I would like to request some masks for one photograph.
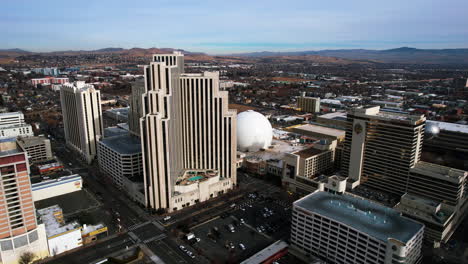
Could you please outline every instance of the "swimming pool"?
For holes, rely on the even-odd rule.
[[[194,181],[204,178],[201,176],[195,176],[188,179],[190,181]]]

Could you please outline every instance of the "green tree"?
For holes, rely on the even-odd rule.
[[[21,255],[19,260],[19,264],[31,264],[35,258],[36,257],[34,253],[27,251]]]

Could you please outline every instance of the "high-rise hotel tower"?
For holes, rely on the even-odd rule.
[[[31,252],[38,258],[42,258],[48,256],[48,251],[46,234],[44,224],[38,223],[35,212],[35,208],[32,195],[29,173],[29,165],[26,151],[19,146],[15,138],[0,139],[0,263],[18,263],[19,259],[24,252]]]
[[[204,201],[217,196],[233,188],[236,183],[236,111],[228,109],[228,92],[219,90],[219,72],[207,72],[200,74],[184,74],[184,56],[176,51],[174,54],[154,55],[153,60],[150,65],[145,67],[145,92],[142,97],[143,107],[143,117],[140,121],[140,127],[143,153],[145,191],[146,203],[149,208],[172,211]]]
[[[79,153],[90,164],[97,154],[97,149],[98,137],[103,135],[103,127],[101,110],[100,91],[95,89],[92,84],[86,84],[81,81],[69,84],[64,84],[60,90],[61,102],[66,144]]]
[[[380,111],[380,106],[372,107],[356,108],[349,111],[347,116],[348,122],[342,160],[342,175],[348,177],[348,182],[354,185],[362,183],[366,184],[375,188],[401,195],[406,192],[409,178],[408,176],[410,169],[414,167],[419,161],[421,155],[425,124],[426,120],[424,116],[410,115],[406,114]]]

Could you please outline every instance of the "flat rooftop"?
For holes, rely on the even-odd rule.
[[[441,209],[436,212],[429,212],[419,209],[413,204],[407,202],[407,200],[418,205],[426,205],[430,207],[435,207],[441,204],[440,203],[427,199],[417,196],[409,194],[405,194],[402,196],[402,200],[393,208],[405,214],[434,224],[443,226],[452,216],[454,212],[451,208],[447,207],[442,204]]]
[[[434,124],[438,126],[440,130],[444,130],[454,132],[467,133],[468,135],[468,125],[457,124],[453,123],[444,122],[428,120],[425,122],[428,124]]]
[[[287,128],[297,132],[302,131],[310,132],[320,134],[337,138],[340,138],[345,136],[345,130],[335,129],[317,125],[309,124],[306,124],[302,125],[294,126]]]
[[[296,145],[289,142],[285,140],[281,140],[273,139],[272,142],[272,148],[268,148],[264,150],[260,150],[256,152],[251,152],[245,153],[246,155],[245,159],[250,160],[254,159],[263,160],[269,160],[282,159],[287,153],[291,153],[299,151],[311,146],[312,145],[301,145],[303,144]]]
[[[348,194],[341,195],[318,191],[307,196],[295,202],[294,206],[320,215],[337,221],[386,243],[389,238],[396,239],[406,244],[417,232],[424,227],[422,224],[405,217],[395,210]]]
[[[318,116],[318,118],[329,119],[335,120],[339,120],[346,121],[347,119],[347,113],[345,112],[331,112],[333,113],[329,113],[322,115]]]
[[[65,184],[65,183],[74,182],[78,180],[82,180],[81,176],[77,174],[73,174],[75,175],[70,175],[52,179],[44,180],[40,182],[31,184],[32,191],[33,191],[45,188],[56,185]]]
[[[112,137],[115,136],[128,134],[128,130],[127,130],[124,128],[117,126],[115,127],[109,127],[104,129],[104,138]]]
[[[129,155],[141,153],[141,142],[139,138],[135,136],[133,136],[127,133],[127,134],[109,137],[102,139],[99,144],[102,144],[106,146],[116,152],[120,154],[127,155]]]
[[[404,123],[416,124],[421,121],[424,121],[425,119],[424,115],[412,115],[406,112],[396,111],[390,111],[380,108],[380,106],[365,106],[363,107],[358,107],[351,110],[350,109],[350,113],[356,115],[356,116],[376,118],[377,119],[393,121],[398,121]]]
[[[288,244],[282,240],[278,240],[269,246],[260,251],[249,258],[240,263],[243,264],[254,264],[261,263],[277,253],[282,250],[286,248],[288,248]]]
[[[112,113],[117,115],[128,116],[129,111],[129,107],[125,107],[121,108],[115,108],[109,109],[104,112],[107,112]]]
[[[73,230],[80,229],[81,227],[77,221],[66,224],[64,223],[62,209],[58,205],[54,205],[37,211],[42,221],[45,225],[46,233],[48,238]]]
[[[6,138],[0,139],[0,156],[7,156],[23,152],[23,150],[18,147],[16,142],[16,138],[14,137],[12,138]]]
[[[18,137],[18,142],[22,143],[23,144],[27,147],[29,146],[36,145],[44,143],[45,139],[46,140],[48,139],[44,136],[22,136]]]
[[[22,117],[23,113],[21,112],[7,112],[5,113],[0,113],[0,117],[11,116],[17,116],[21,115]]]
[[[300,156],[300,157],[305,159],[316,155],[322,153],[326,151],[327,150],[322,150],[311,147],[294,153],[293,154]]]
[[[443,179],[452,179],[457,181],[457,182],[468,176],[468,172],[461,170],[449,167],[423,161],[419,161],[414,167],[410,169],[410,171],[424,175],[438,178]]]

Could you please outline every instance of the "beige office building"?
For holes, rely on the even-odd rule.
[[[348,188],[353,188],[361,184],[386,192],[401,196],[401,202],[395,207],[406,215],[426,224],[428,231],[425,238],[436,246],[448,240],[468,212],[468,172],[431,163],[420,161],[421,150],[423,143],[425,120],[424,116],[417,116],[399,113],[383,112],[377,107],[354,109],[348,113],[348,125],[342,159],[341,175],[348,178]]]
[[[146,92],[143,96],[143,110],[144,116],[141,120],[141,136],[143,151],[145,194],[147,206],[154,209],[165,209],[169,211],[173,211],[216,196],[232,188],[236,183],[236,111],[228,109],[228,92],[219,90],[219,74],[207,72],[200,74],[184,74],[184,58],[182,54],[177,53],[166,55],[154,55],[154,60],[149,66],[145,67],[145,82]],[[199,185],[203,182],[209,182],[210,188],[203,188],[210,193],[196,196],[192,195],[192,188],[181,188],[179,184]],[[198,171],[195,176],[187,178],[187,171]],[[212,176],[214,172],[217,176]]]
[[[322,140],[322,142],[316,144],[312,147],[292,153],[286,154],[283,159],[283,167],[282,184],[287,190],[301,194],[307,194],[316,190],[319,188],[319,179],[317,177],[325,173],[329,173],[333,171],[335,158],[335,151],[337,144],[336,140],[332,141]]]
[[[348,112],[348,121],[342,159],[342,165],[341,172],[343,176],[348,177],[348,181],[353,188],[362,183],[381,190],[399,195],[405,193],[408,182],[408,175],[410,168],[414,167],[420,159],[424,134],[425,122],[425,116],[416,116],[399,113],[385,112],[381,111],[379,106],[364,108],[356,108]]]
[[[306,112],[312,113],[316,113],[320,112],[320,98],[302,96],[297,99],[297,107],[301,109],[301,111]]]
[[[98,139],[103,133],[103,126],[100,99],[100,91],[95,89],[92,85],[86,84],[79,80],[78,82],[62,85],[60,92],[64,127],[66,143],[69,147],[81,154],[82,158],[90,164],[95,157],[97,152],[97,145]]]

